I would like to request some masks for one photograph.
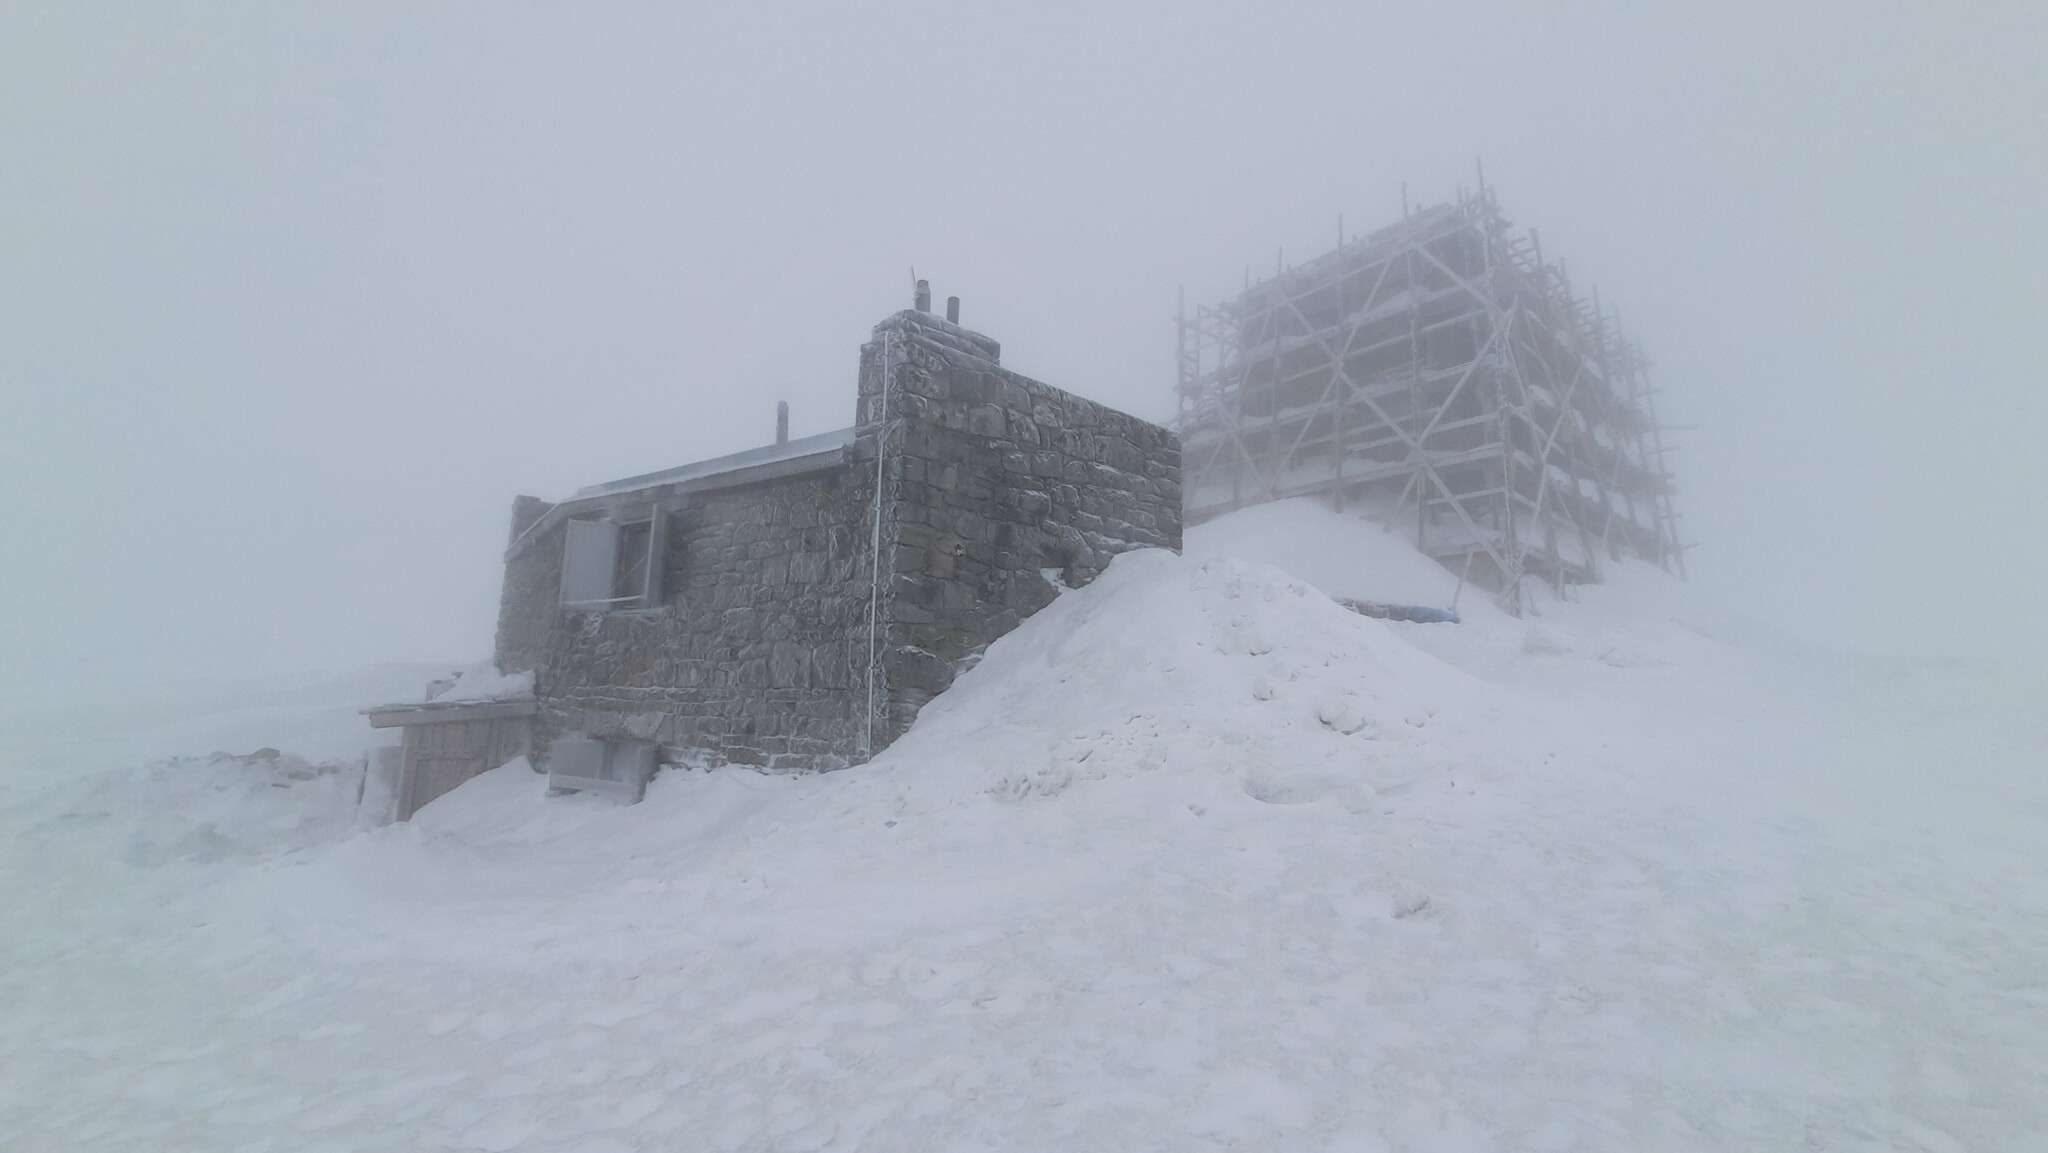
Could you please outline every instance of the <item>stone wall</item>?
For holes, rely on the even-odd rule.
[[[550,635],[562,614],[557,605],[565,536],[559,528],[547,534],[531,531],[551,506],[538,498],[521,494],[514,500],[494,652],[498,668],[508,671],[538,670]]]
[[[870,596],[879,587],[874,747],[886,747],[975,654],[1069,587],[1084,584],[1121,550],[1181,546],[1179,444],[1168,431],[998,367],[995,342],[926,314],[905,312],[883,321],[861,353],[855,446],[845,462],[828,470],[726,488],[638,491],[617,500],[668,506],[662,604],[628,611],[569,610],[558,606],[564,530],[533,497],[516,502],[497,636],[501,669],[534,669],[541,710],[534,738],[538,757],[558,731],[656,740],[669,761],[752,764],[775,769],[830,769],[862,759],[868,725]],[[881,581],[871,565],[877,445],[882,453]],[[886,423],[880,401],[885,357],[891,379]]]
[[[533,667],[541,706],[539,749],[558,732],[655,740],[667,759],[759,765],[772,768],[828,768],[849,763],[857,756],[865,724],[866,623],[870,589],[868,512],[873,502],[852,468],[670,498],[662,603],[656,607],[617,611],[563,609],[556,603],[564,528],[556,523],[508,563],[499,632],[501,668]],[[537,648],[527,643],[534,617],[549,620]]]
[[[1000,367],[996,343],[927,314],[904,311],[880,324],[862,354],[861,415],[865,425],[878,415],[885,348],[891,376],[885,491],[884,552],[893,550],[884,614],[888,622],[882,731],[890,741],[907,728],[921,707],[950,684],[961,663],[1049,602],[1061,588],[1085,585],[1118,553],[1144,547],[1181,548],[1180,446],[1173,432]]]

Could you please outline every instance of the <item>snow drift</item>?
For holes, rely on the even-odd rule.
[[[1748,646],[1659,575],[1619,569],[1613,583],[1513,621],[1466,594],[1463,626],[1388,624],[1347,613],[1321,593],[1439,603],[1447,575],[1380,528],[1318,509],[1275,505],[1191,531],[1188,558],[1132,553],[998,642],[874,765],[801,779],[733,770],[663,773],[636,807],[543,792],[523,763],[478,776],[401,826],[358,832],[327,818],[346,778],[229,758],[73,770],[82,749],[8,753],[36,770],[0,793],[0,1003],[0,1147],[28,1149],[1432,1149],[2018,1148],[2047,1128],[2048,1041],[2034,959],[2048,955],[2048,905],[2037,858],[2048,823],[2039,672],[1875,663]],[[1269,552],[1296,575],[1243,559]]]
[[[879,763],[883,772],[907,765],[982,785],[1004,799],[1056,794],[1078,780],[1161,770],[1225,775],[1272,800],[1302,800],[1337,791],[1361,802],[1383,784],[1412,776],[1416,732],[1434,725],[1439,736],[1485,706],[1484,687],[1278,569],[1228,558],[1192,561],[1161,551],[1120,556],[1084,595],[1066,595],[1016,632],[998,641]]]

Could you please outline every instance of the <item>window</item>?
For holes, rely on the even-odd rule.
[[[586,610],[614,610],[658,607],[662,602],[661,582],[665,544],[665,515],[661,510],[642,508],[637,516],[627,512],[614,519],[579,519],[567,521],[559,602],[565,607]]]
[[[623,524],[619,528],[615,573],[611,591],[611,600],[620,601],[647,597],[649,575],[653,562],[650,552],[652,537],[652,520]]]

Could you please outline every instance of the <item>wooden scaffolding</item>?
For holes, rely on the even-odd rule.
[[[1178,391],[1187,517],[1191,524],[1246,505],[1314,493],[1337,504],[1368,501],[1414,526],[1418,548],[1458,571],[1501,591],[1510,610],[1519,612],[1525,575],[1563,584],[1599,579],[1599,557],[1633,554],[1683,575],[1685,562],[1648,359],[1610,310],[1575,294],[1562,266],[1545,263],[1537,233],[1516,234],[1482,179],[1478,193],[1402,215],[1400,222],[1346,242],[1306,264],[1285,268],[1218,306],[1179,307]]]

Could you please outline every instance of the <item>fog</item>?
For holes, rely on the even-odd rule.
[[[493,5],[211,12],[162,6],[10,6],[0,21],[0,483],[9,510],[1,540],[0,689],[17,698],[488,651],[510,501],[765,442],[784,399],[797,436],[850,423],[856,350],[873,321],[908,302],[912,266],[1028,374],[1156,419],[1173,412],[1173,301],[1215,299],[1264,269],[1398,216],[1401,202],[1450,199],[1481,159],[1507,210],[1618,310],[1655,356],[1665,418],[1688,428],[1674,462],[1695,582],[1806,639],[1858,650],[1965,655],[2037,652],[2048,639],[2044,364],[2036,329],[2047,300],[2048,8],[2024,2],[1947,15],[1866,6],[1697,6],[1682,18],[1624,5],[1547,13],[1193,3],[991,12],[952,2],[890,11],[698,12],[667,5],[574,12]]]

